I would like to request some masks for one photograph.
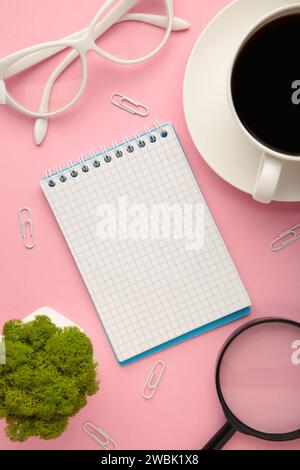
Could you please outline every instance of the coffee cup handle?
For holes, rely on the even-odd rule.
[[[271,202],[274,198],[275,193],[277,188],[283,167],[283,163],[278,159],[264,152],[263,151],[261,158],[254,189],[253,197],[256,201],[267,204]]]

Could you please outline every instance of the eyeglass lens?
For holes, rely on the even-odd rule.
[[[69,47],[56,54],[58,47],[51,47],[40,52],[49,58],[35,65],[35,54],[33,53],[21,58],[9,67],[7,71],[7,77],[5,81],[7,90],[12,99],[18,104],[30,111],[35,113],[56,112],[62,109],[70,103],[78,94],[83,79],[82,66],[81,60],[78,56],[78,52]],[[47,82],[55,76],[47,105],[47,109],[41,109],[41,103]],[[65,70],[62,64],[66,65],[71,53],[75,59]]]
[[[96,25],[94,32],[95,43],[99,49],[113,56],[126,60],[132,60],[141,58],[147,56],[161,44],[166,34],[166,28],[155,27],[144,22],[134,21],[119,22],[112,27],[98,38],[99,34],[102,29],[99,25],[107,16],[111,10],[119,2],[115,1],[111,8],[107,10],[103,16],[98,19],[98,26]],[[141,0],[128,12],[130,15],[141,14],[144,18],[144,14],[153,15],[161,15],[165,17],[167,26],[167,10],[165,0]]]

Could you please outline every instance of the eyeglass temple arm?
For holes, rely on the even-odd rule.
[[[17,64],[11,66],[7,72],[5,78],[9,78],[23,71],[32,66],[36,65],[49,58],[66,49],[65,45],[56,47],[54,45],[53,48],[42,50],[38,52],[30,54],[28,57],[25,57],[17,62]],[[118,21],[119,23],[127,21],[134,21],[141,22],[162,28],[166,28],[167,24],[167,17],[160,15],[155,15],[139,13],[133,13],[126,15]],[[189,28],[189,23],[182,19],[174,16],[172,28],[173,31],[181,31]],[[62,39],[62,41],[66,41],[79,39],[87,30],[87,27]],[[99,23],[95,30],[95,35],[96,39],[106,31],[100,31],[101,22]]]
[[[39,110],[40,113],[47,113],[52,89],[54,84],[57,79],[72,62],[78,57],[78,53],[76,51],[72,51],[61,63],[54,71],[47,81],[42,97]],[[128,14],[119,20],[119,22],[130,21],[137,21],[146,23],[163,28],[167,27],[167,19],[165,16],[157,15],[151,15],[136,13]],[[37,118],[34,127],[34,137],[36,145],[40,145],[43,141],[46,135],[48,127],[48,118]],[[189,23],[182,19],[174,17],[172,31],[179,31],[189,29]],[[98,38],[110,27],[105,27],[104,23],[99,23],[95,30],[95,37]],[[79,37],[87,30],[83,30],[68,37],[69,39]]]

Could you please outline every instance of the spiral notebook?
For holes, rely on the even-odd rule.
[[[117,359],[122,366],[135,360],[247,315],[250,310],[250,299],[207,206],[185,156],[174,129],[170,123],[147,131],[123,143],[101,152],[92,152],[90,156],[77,163],[69,162],[65,168],[59,167],[55,173],[49,172],[41,182],[42,188],[74,257]],[[171,208],[177,216],[182,208],[190,208],[187,219],[191,227],[196,227],[194,235],[184,238],[175,231],[175,216],[164,224],[164,232],[159,225],[161,218],[151,219],[152,210]],[[159,229],[154,237],[152,230],[155,224]],[[193,236],[200,243],[193,246]]]

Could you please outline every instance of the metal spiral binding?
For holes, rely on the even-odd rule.
[[[112,142],[112,147],[108,148],[106,146],[102,146],[98,152],[94,147],[87,155],[81,154],[77,162],[68,159],[65,169],[58,165],[56,167],[56,172],[53,173],[51,169],[47,169],[45,179],[50,187],[53,188],[59,183],[64,183],[71,179],[75,179],[81,174],[89,173],[91,169],[96,169],[100,168],[102,164],[108,164],[112,162],[113,158],[120,159],[126,155],[129,156],[133,155],[136,149],[142,150],[147,147],[147,145],[156,143],[159,136],[164,139],[169,135],[164,125],[161,125],[156,119],[153,123],[155,128],[151,130],[147,125],[144,129],[144,134],[133,133],[132,138],[125,137],[122,142],[118,143],[115,141]]]
[[[60,165],[56,165],[57,173],[59,176],[59,181],[63,183],[67,181],[67,178],[65,174],[64,174],[62,169]]]

